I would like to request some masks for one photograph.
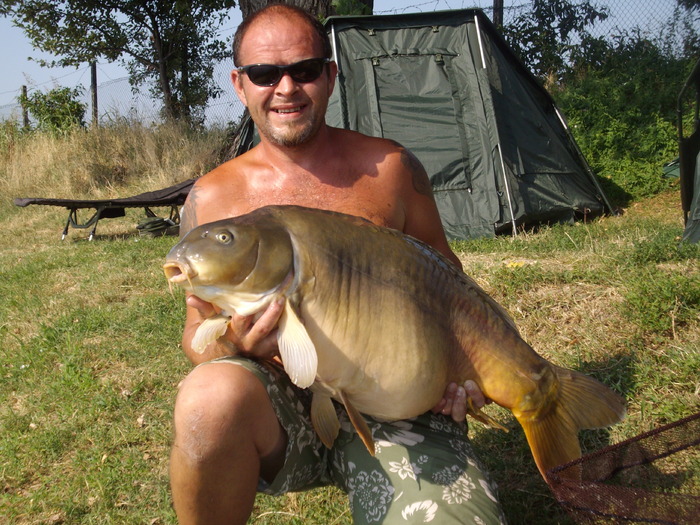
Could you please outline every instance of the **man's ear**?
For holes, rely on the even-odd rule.
[[[247,101],[243,87],[243,81],[241,72],[236,69],[231,71],[231,80],[238,97],[247,108]]]
[[[329,84],[329,89],[328,93],[330,95],[333,91],[337,76],[338,72],[337,62],[333,61],[328,64]]]

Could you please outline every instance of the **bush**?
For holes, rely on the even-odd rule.
[[[678,155],[676,120],[676,108],[677,94],[694,63],[690,58],[676,57],[664,50],[661,43],[650,40],[638,32],[617,36],[612,42],[590,41],[583,44],[574,64],[559,84],[550,89],[569,120],[572,131],[582,151],[596,173],[611,182],[612,194],[608,196],[619,205],[629,200],[651,196],[668,187],[669,182],[662,178],[662,165]]]
[[[37,130],[54,134],[61,134],[85,126],[84,118],[86,110],[86,105],[78,100],[83,91],[81,87],[71,88],[64,87],[53,89],[45,93],[36,90],[30,96],[20,95],[19,101],[37,121]]]

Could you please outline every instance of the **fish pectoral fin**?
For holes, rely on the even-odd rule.
[[[375,446],[371,430],[369,428],[366,421],[362,415],[351,403],[344,392],[340,391],[341,400],[356,431],[365,445],[370,455],[375,456]]]
[[[301,388],[307,388],[315,381],[318,364],[318,359],[315,347],[289,300],[286,300],[283,314],[280,318],[277,339],[281,358],[286,372],[294,384]]]
[[[208,345],[224,335],[227,329],[230,317],[222,315],[218,315],[205,319],[198,327],[191,341],[191,347],[197,354],[202,354]]]
[[[323,443],[328,448],[332,447],[339,433],[340,425],[335,408],[330,397],[327,395],[315,392],[312,398],[311,409],[311,419],[313,427]]]
[[[467,414],[476,420],[480,422],[490,428],[501,430],[505,432],[509,432],[509,429],[504,426],[490,416],[485,413],[480,409],[474,406],[472,400],[469,396],[467,399]]]

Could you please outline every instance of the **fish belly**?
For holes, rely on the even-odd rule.
[[[352,295],[359,304],[341,301],[334,293],[334,300],[322,297],[305,301],[302,313],[307,331],[316,348],[318,359],[317,381],[334,393],[333,398],[340,400],[339,392],[343,392],[358,411],[371,416],[389,420],[404,419],[420,415],[436,405],[441,398],[450,379],[452,338],[440,323],[432,322],[426,314],[399,294],[395,294],[390,290],[379,291],[373,288],[373,292],[362,299],[362,292]]]

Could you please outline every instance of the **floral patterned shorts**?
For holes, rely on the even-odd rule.
[[[240,365],[254,373],[266,387],[280,422],[287,432],[288,440],[285,465],[270,485],[260,479],[258,491],[274,495],[333,484],[348,493],[354,524],[359,525],[368,524],[404,524],[433,523],[442,525],[463,524],[498,524],[506,522],[495,495],[496,491],[477,461],[467,436],[466,424],[457,424],[449,417],[427,413],[416,418],[388,423],[365,416],[375,439],[376,455],[372,457],[353,428],[342,406],[335,405],[341,424],[340,434],[331,450],[326,449],[312,428],[309,413],[311,393],[292,384],[281,367],[240,357],[226,357],[215,361]]]

